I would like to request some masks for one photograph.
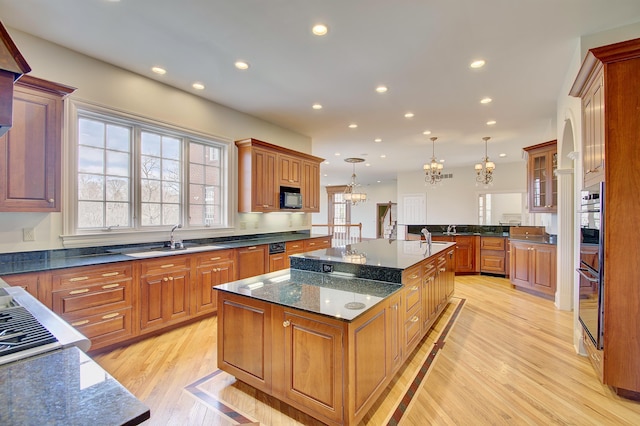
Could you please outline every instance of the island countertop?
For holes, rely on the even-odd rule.
[[[433,242],[429,251],[429,245],[422,241],[412,241],[377,239],[344,246],[318,250],[290,256],[291,268],[317,272],[326,272],[330,270],[352,274],[360,278],[397,283],[402,283],[402,272],[406,269],[429,257],[436,255],[456,245],[452,242]]]
[[[401,285],[392,283],[372,280],[361,279],[338,273],[317,273],[293,269],[287,269],[215,286],[216,290],[245,296],[284,306],[347,321],[351,321],[377,304],[401,289]]]

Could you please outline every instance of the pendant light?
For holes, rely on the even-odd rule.
[[[426,163],[422,166],[425,172],[425,184],[430,183],[433,187],[437,184],[442,182],[443,176],[442,172],[443,170],[443,164],[436,159],[435,154],[435,142],[437,139],[437,137],[431,137],[432,145],[432,157],[430,163]]]
[[[486,186],[492,184],[493,178],[493,172],[495,169],[495,163],[489,160],[487,149],[487,143],[490,137],[483,137],[485,144],[485,155],[481,163],[475,164],[476,178],[476,185],[482,184]]]
[[[366,201],[367,196],[365,192],[359,191],[360,185],[356,183],[355,164],[358,163],[364,162],[364,159],[360,158],[347,158],[343,161],[353,164],[353,173],[351,177],[351,183],[346,186],[343,197],[345,201],[349,202],[353,205]]]

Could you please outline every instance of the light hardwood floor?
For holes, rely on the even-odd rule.
[[[640,425],[640,403],[619,398],[598,381],[588,359],[577,355],[572,345],[572,313],[556,310],[552,302],[512,289],[506,279],[481,276],[456,277],[455,299],[368,414],[362,424],[372,425],[395,424],[390,418],[417,375],[460,301],[464,302],[441,347],[400,420],[399,425],[457,424],[462,425],[495,424]],[[317,421],[239,382],[225,373],[216,372],[216,317],[204,320],[108,353],[96,355],[94,359],[151,409],[150,425],[226,425],[249,424],[278,425],[320,425]]]

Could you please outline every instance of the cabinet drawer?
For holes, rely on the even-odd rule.
[[[302,241],[291,241],[285,243],[286,251],[287,254],[291,254],[300,253],[304,251],[304,242]]]
[[[422,293],[420,283],[410,285],[403,290],[403,294],[405,310],[405,318],[410,317],[415,310],[420,308],[422,299],[421,296]]]
[[[53,305],[53,310],[64,317],[75,318],[79,315],[85,315],[89,313],[97,313],[131,306],[131,292],[132,282],[130,278],[122,281],[110,283],[97,283],[80,287],[58,291],[54,291],[52,295]]]
[[[96,349],[100,341],[109,340],[121,339],[132,334],[132,312],[131,308],[127,308],[102,314],[88,316],[72,320],[70,324],[92,341],[92,345],[91,349]]]
[[[112,283],[124,280],[131,280],[132,274],[132,269],[131,264],[123,263],[117,263],[105,266],[95,267],[89,267],[75,268],[52,273],[52,287],[53,291],[77,288],[89,286],[96,283]]]
[[[141,263],[140,270],[141,276],[160,274],[187,269],[189,268],[189,259],[185,256],[176,256],[174,255],[155,260],[148,260]]]
[[[327,248],[331,248],[331,240],[330,236],[325,238],[319,238],[304,240],[304,250],[309,251]]]
[[[501,251],[505,250],[505,237],[481,237],[481,250],[496,250]]]
[[[404,336],[405,348],[407,348],[406,354],[408,355],[415,345],[422,337],[421,330],[422,332],[422,325],[420,320],[420,316],[421,312],[419,311],[408,317],[404,325]]]
[[[500,251],[484,250],[481,254],[481,264],[480,266],[481,272],[504,274],[505,272],[505,251]]]
[[[423,275],[428,275],[436,271],[436,262],[434,261],[429,261],[423,265]]]
[[[227,250],[218,250],[209,252],[205,254],[198,254],[197,256],[193,256],[192,259],[196,264],[196,267],[204,266],[217,263],[224,260],[234,260],[234,255],[235,251],[231,249]]]

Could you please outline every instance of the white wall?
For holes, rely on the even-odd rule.
[[[310,138],[282,128],[229,108],[173,88],[162,83],[108,64],[22,32],[9,28],[9,33],[32,69],[31,75],[78,88],[69,98],[92,103],[145,117],[198,132],[215,136],[231,142],[235,140],[252,137],[306,153],[311,153],[312,147]],[[0,213],[0,252],[29,251],[62,248],[62,213]],[[294,214],[284,215],[279,213],[260,215],[231,215],[238,228],[221,232],[226,235],[284,231],[309,228],[310,220],[306,215]],[[22,242],[22,229],[26,227],[35,228],[36,241]],[[234,206],[236,201],[237,174],[234,170],[230,190]],[[211,235],[201,232],[201,236],[218,236],[220,232],[211,231]],[[245,223],[246,229],[239,229],[241,222]],[[63,157],[63,169],[67,166]],[[231,166],[235,169],[235,161]]]
[[[526,192],[526,164],[523,160],[509,163],[496,163],[496,169],[493,184],[487,188],[475,184],[475,171],[472,166],[460,168],[447,169],[445,173],[453,173],[453,178],[444,180],[441,186],[432,187],[424,184],[424,173],[418,170],[399,174],[397,181],[398,204],[399,216],[402,217],[402,197],[406,194],[426,194],[426,214],[427,224],[478,224],[478,193],[497,192],[501,193],[510,192],[519,193]],[[408,222],[402,225],[410,225]]]

